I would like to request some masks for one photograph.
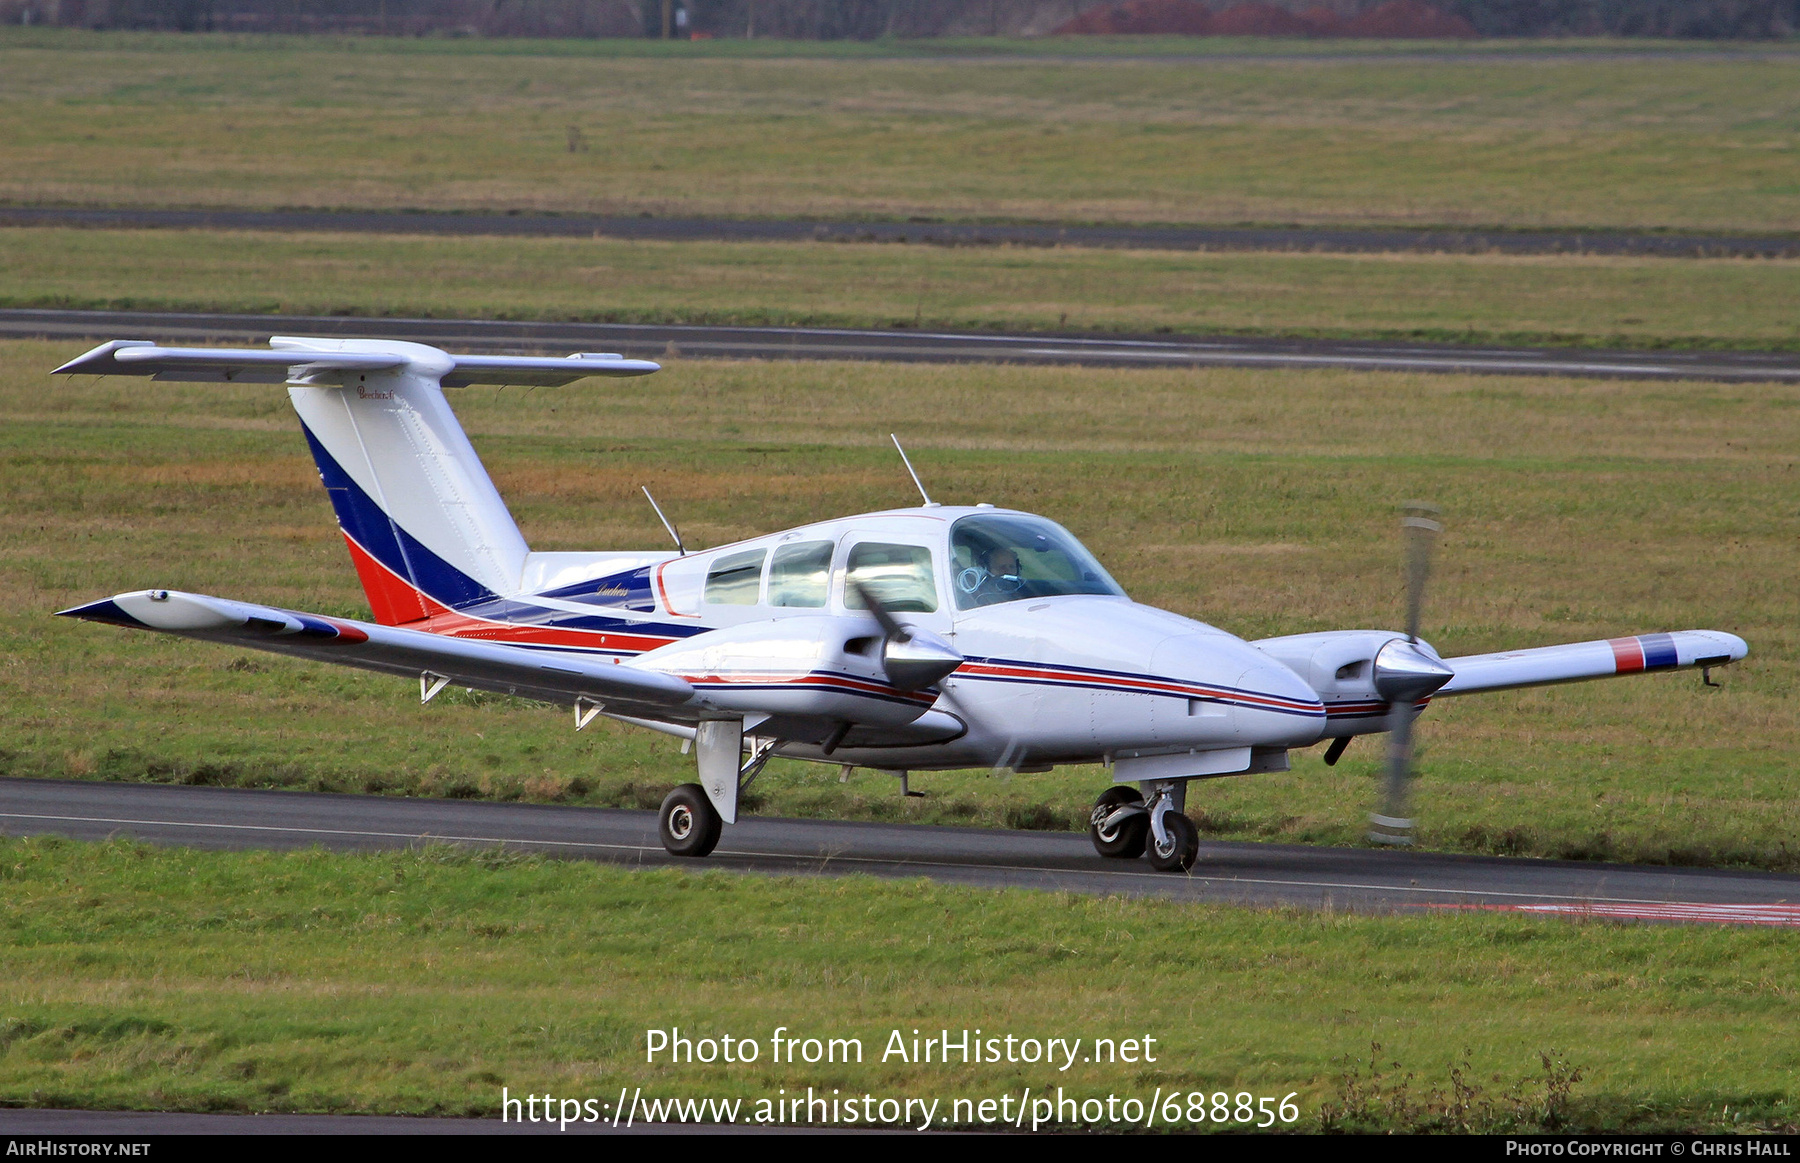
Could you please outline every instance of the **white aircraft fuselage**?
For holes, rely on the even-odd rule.
[[[592,649],[631,658],[632,665],[682,677],[719,711],[771,717],[746,731],[790,736],[810,722],[814,739],[783,741],[775,754],[877,767],[917,770],[985,766],[1028,770],[1061,763],[1095,763],[1168,752],[1229,751],[1215,762],[1235,762],[1244,748],[1280,749],[1313,744],[1326,732],[1327,711],[1317,694],[1286,666],[1245,641],[1212,626],[1114,594],[992,594],[987,604],[959,608],[956,580],[972,567],[954,557],[950,532],[960,522],[1002,517],[1068,534],[1044,518],[1012,510],[934,505],[841,518],[683,556],[673,554],[535,599],[571,621],[592,619],[598,599],[628,644],[593,643]],[[849,558],[857,546],[916,546],[930,563],[910,580],[934,592],[907,591],[914,608],[896,613],[897,620],[942,638],[963,660],[953,673],[921,692],[900,692],[888,683],[878,649],[882,632],[850,588]],[[782,606],[769,569],[782,545],[829,542],[831,554],[822,608]],[[724,591],[730,602],[708,602],[706,579],[718,563],[760,553],[766,560],[751,593]],[[655,607],[626,617],[619,604],[646,590]],[[828,753],[830,723],[858,725]]]

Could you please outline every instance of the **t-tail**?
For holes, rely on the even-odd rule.
[[[377,623],[402,626],[441,614],[485,605],[522,592],[529,553],[525,540],[444,396],[444,388],[480,383],[558,385],[589,376],[635,376],[659,370],[659,365],[603,353],[554,358],[452,355],[428,345],[384,340],[274,337],[268,349],[165,348],[145,341],[112,341],[57,369],[61,373],[138,374],[164,380],[285,383]]]

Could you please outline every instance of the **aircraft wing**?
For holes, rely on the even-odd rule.
[[[482,384],[558,386],[590,376],[637,376],[655,372],[661,366],[651,361],[629,360],[612,353],[584,353],[561,358],[506,356],[449,355],[413,344],[395,342],[387,351],[379,341],[358,341],[354,349],[335,350],[331,340],[274,337],[271,349],[163,347],[147,340],[117,340],[106,343],[55,369],[55,374],[136,375],[167,381],[253,383],[279,383],[344,373],[392,371],[410,364],[425,350],[454,365],[445,370],[441,363],[432,369],[446,388]]]
[[[1648,671],[1724,665],[1747,657],[1747,643],[1735,635],[1716,631],[1689,630],[1443,659],[1455,675],[1435,693],[1440,697],[1584,680]]]
[[[597,658],[466,639],[299,612],[174,591],[150,590],[123,594],[60,612],[63,616],[127,626],[366,669],[435,680],[554,703],[573,704],[578,698],[604,705],[607,710],[659,719],[694,699],[695,689],[681,678]],[[674,715],[691,721],[695,715]]]

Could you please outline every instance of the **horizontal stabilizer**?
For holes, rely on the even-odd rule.
[[[262,349],[164,348],[150,341],[116,340],[103,345],[54,370],[54,374],[135,375],[194,382],[220,382],[283,383],[290,379],[290,369],[300,365],[307,370],[301,374],[331,371],[381,371],[403,367],[409,360],[404,354],[346,352],[300,359],[287,352]]]
[[[257,383],[326,382],[348,374],[407,370],[427,375],[449,388],[474,384],[558,386],[591,376],[639,376],[661,369],[655,362],[625,359],[615,354],[584,353],[561,358],[487,355],[453,355],[413,342],[295,337],[273,337],[270,349],[162,347],[149,340],[113,340],[55,369],[56,374],[137,375],[168,381]]]
[[[560,358],[454,355],[455,368],[443,376],[441,382],[444,387],[457,387],[477,384],[533,386],[560,386],[588,376],[633,376],[649,374],[660,369],[660,365],[650,361],[625,359],[617,354],[579,354]]]
[[[1718,631],[1688,630],[1444,659],[1455,674],[1436,694],[1448,696],[1601,678],[1640,672],[1689,667],[1721,666],[1747,656],[1747,643],[1735,635]]]
[[[566,705],[582,699],[656,718],[692,700],[695,690],[683,679],[592,656],[543,651],[323,616],[175,591],[150,590],[127,593],[60,612],[64,616],[152,630],[203,640],[412,677],[429,676],[457,685]]]

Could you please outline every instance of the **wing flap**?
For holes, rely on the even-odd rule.
[[[1439,697],[1586,680],[1647,671],[1726,665],[1747,656],[1747,643],[1733,634],[1706,630],[1688,630],[1444,659],[1456,675],[1437,692]]]
[[[124,594],[60,612],[62,616],[129,626],[359,668],[415,677],[429,672],[459,685],[563,704],[584,698],[654,716],[692,701],[695,690],[682,679],[593,656],[541,651],[505,644],[475,641],[174,591],[150,590]]]

